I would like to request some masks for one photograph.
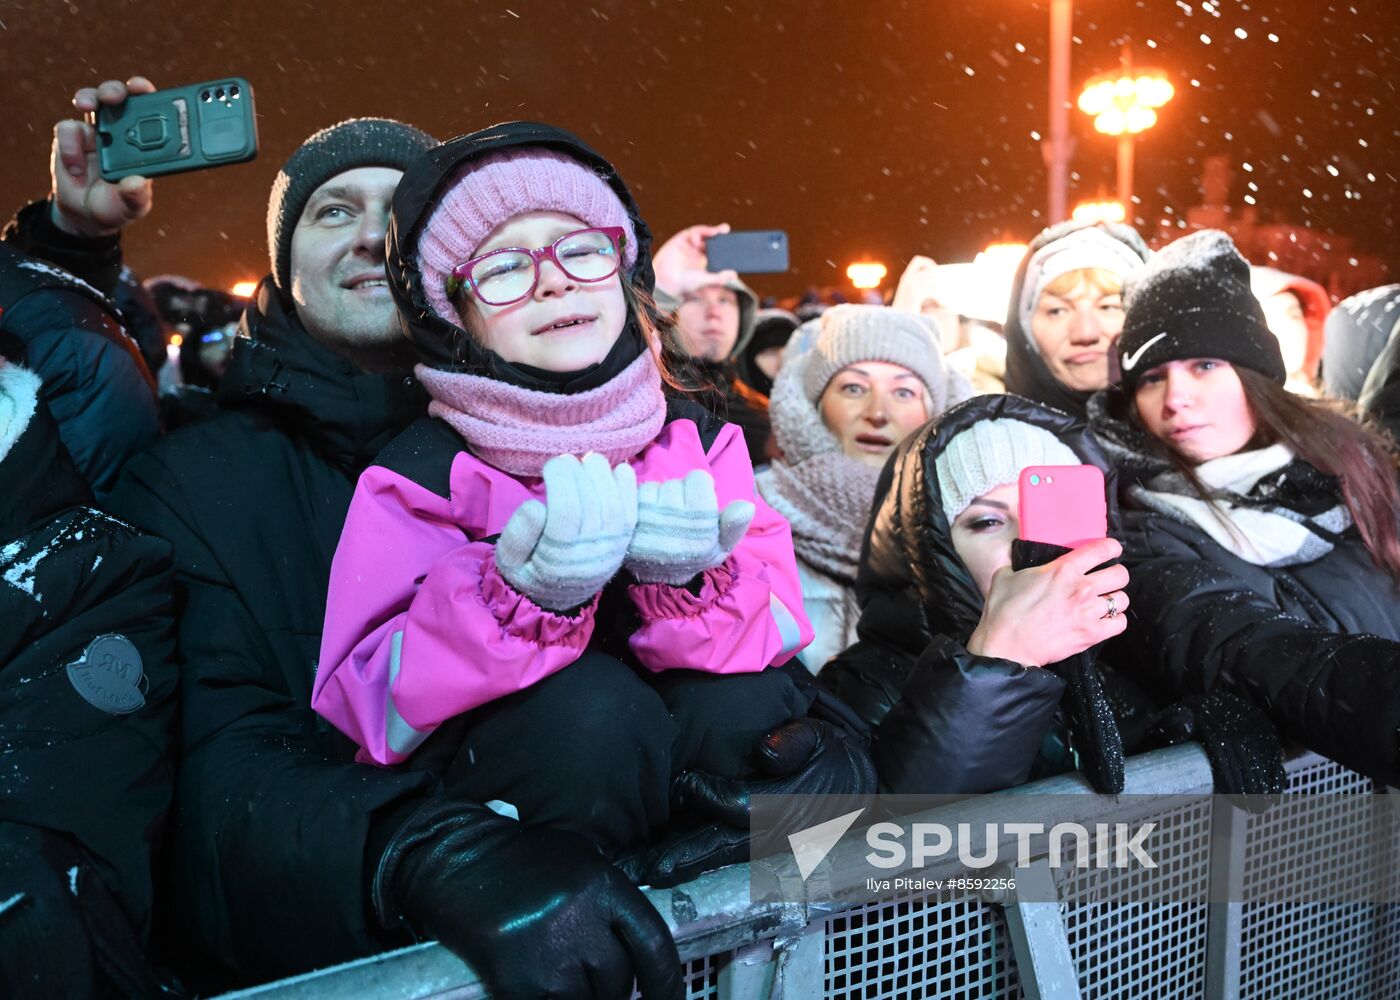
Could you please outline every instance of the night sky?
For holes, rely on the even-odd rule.
[[[255,88],[262,153],[248,164],[161,179],[154,212],[125,235],[126,258],[142,275],[176,271],[220,287],[267,272],[264,226],[268,191],[279,164],[314,129],[359,114],[402,118],[445,138],[508,118],[528,117],[570,127],[617,163],[659,236],[696,221],[728,221],[737,228],[786,228],[791,234],[794,272],[755,280],[760,291],[787,295],[808,284],[840,284],[846,262],[871,255],[897,274],[912,253],[965,261],[992,240],[1027,239],[1045,224],[1045,174],[1037,137],[1047,129],[1047,1],[885,2],[633,0],[341,3],[260,0],[126,3],[119,0],[0,0],[5,166],[0,182],[3,213],[46,191],[48,140],[75,87],[141,72],[167,87],[238,73]],[[1072,93],[1092,74],[1116,67],[1123,39],[1132,39],[1136,63],[1167,69],[1178,94],[1138,147],[1137,214],[1150,230],[1196,203],[1200,161],[1210,154],[1230,155],[1236,173],[1232,201],[1254,196],[1262,221],[1293,222],[1355,237],[1361,250],[1381,256],[1399,277],[1400,166],[1395,161],[1400,125],[1400,3],[1395,0],[1180,0],[1078,0]],[[1114,193],[1114,146],[1076,109],[1070,202]]]

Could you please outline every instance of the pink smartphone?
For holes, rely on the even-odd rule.
[[[1107,536],[1107,511],[1104,476],[1101,470],[1094,465],[1031,466],[1022,470],[1018,478],[1020,537],[1025,540],[1051,543],[1071,548]]]

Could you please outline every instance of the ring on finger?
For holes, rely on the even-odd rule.
[[[1113,619],[1117,617],[1120,613],[1114,594],[1104,595],[1107,602],[1107,611],[1103,618]]]

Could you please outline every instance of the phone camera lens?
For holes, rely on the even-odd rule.
[[[225,95],[224,89],[221,87],[215,91],[215,98],[218,100],[223,100]]]
[[[241,95],[240,88],[236,85],[232,85],[229,90],[229,96],[234,99],[239,99]]]
[[[201,100],[206,103],[208,103],[213,99],[209,91],[206,90],[201,92]]]
[[[1030,485],[1035,486],[1039,485],[1041,481],[1041,477],[1036,474],[1032,474],[1029,478]]]

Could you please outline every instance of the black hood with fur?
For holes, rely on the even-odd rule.
[[[935,461],[957,434],[984,420],[1013,419],[1047,430],[1067,445],[1084,463],[1096,465],[1105,472],[1110,527],[1116,523],[1115,485],[1110,464],[1081,419],[1016,395],[984,395],[962,402],[903,441],[883,470],[877,489],[856,586],[863,613],[860,625],[861,638],[875,638],[917,654],[940,633],[965,642],[980,620],[984,603],[972,576],[954,548],[951,528],[944,513]],[[886,605],[886,613],[872,612],[871,603]]]

